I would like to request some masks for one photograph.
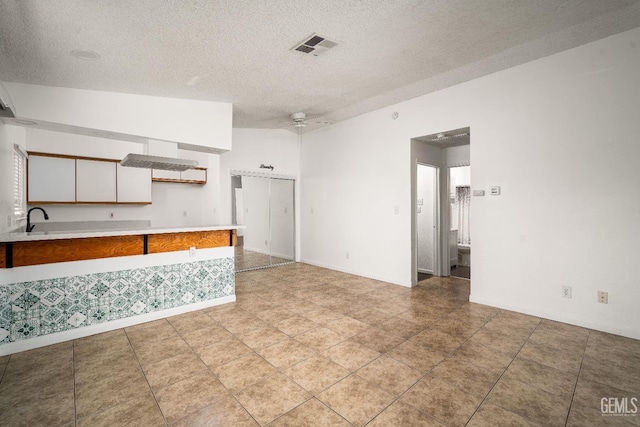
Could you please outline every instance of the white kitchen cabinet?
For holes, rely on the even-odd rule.
[[[116,184],[116,163],[111,161],[76,159],[76,199],[78,203],[114,203],[117,201]]]
[[[117,164],[117,203],[152,203],[152,189],[151,185],[152,181],[151,170],[149,169],[126,167]]]
[[[74,203],[76,200],[76,168],[75,159],[71,158],[46,156],[30,154],[28,161],[28,203],[54,202],[63,203]]]

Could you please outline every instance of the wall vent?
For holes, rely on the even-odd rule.
[[[327,39],[314,33],[310,36],[305,39],[305,41],[294,46],[291,50],[299,52],[306,54],[310,54],[314,56],[318,56],[324,53],[338,44],[333,41]]]

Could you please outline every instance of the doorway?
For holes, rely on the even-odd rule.
[[[438,209],[437,204],[438,172],[438,168],[434,166],[417,163],[416,190],[416,229],[417,251],[417,267],[419,278],[435,274],[437,262],[437,218]]]
[[[295,262],[295,181],[291,179],[236,174],[232,176],[231,182],[232,190],[232,220],[234,224],[245,225],[244,229],[238,230],[238,237],[235,252],[236,271],[246,271],[282,265]]]
[[[449,189],[450,213],[450,227],[451,233],[449,241],[450,245],[450,272],[451,276],[467,279],[470,279],[471,269],[471,232],[470,228],[471,196],[470,166],[463,166],[449,167]]]

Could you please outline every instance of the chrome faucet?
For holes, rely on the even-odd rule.
[[[44,219],[47,220],[49,219],[48,215],[44,209],[40,207],[34,207],[30,209],[29,210],[27,216],[26,232],[31,232],[35,226],[35,224],[31,224],[30,216],[32,211],[35,210],[41,210],[44,215]]]

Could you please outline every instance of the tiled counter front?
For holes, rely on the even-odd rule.
[[[10,274],[9,282],[0,283],[0,354],[5,354],[147,321],[204,307],[235,301],[235,280],[233,247],[200,250],[196,261],[182,253],[173,253],[73,262],[3,270],[2,274]],[[60,272],[76,273],[66,275]]]

